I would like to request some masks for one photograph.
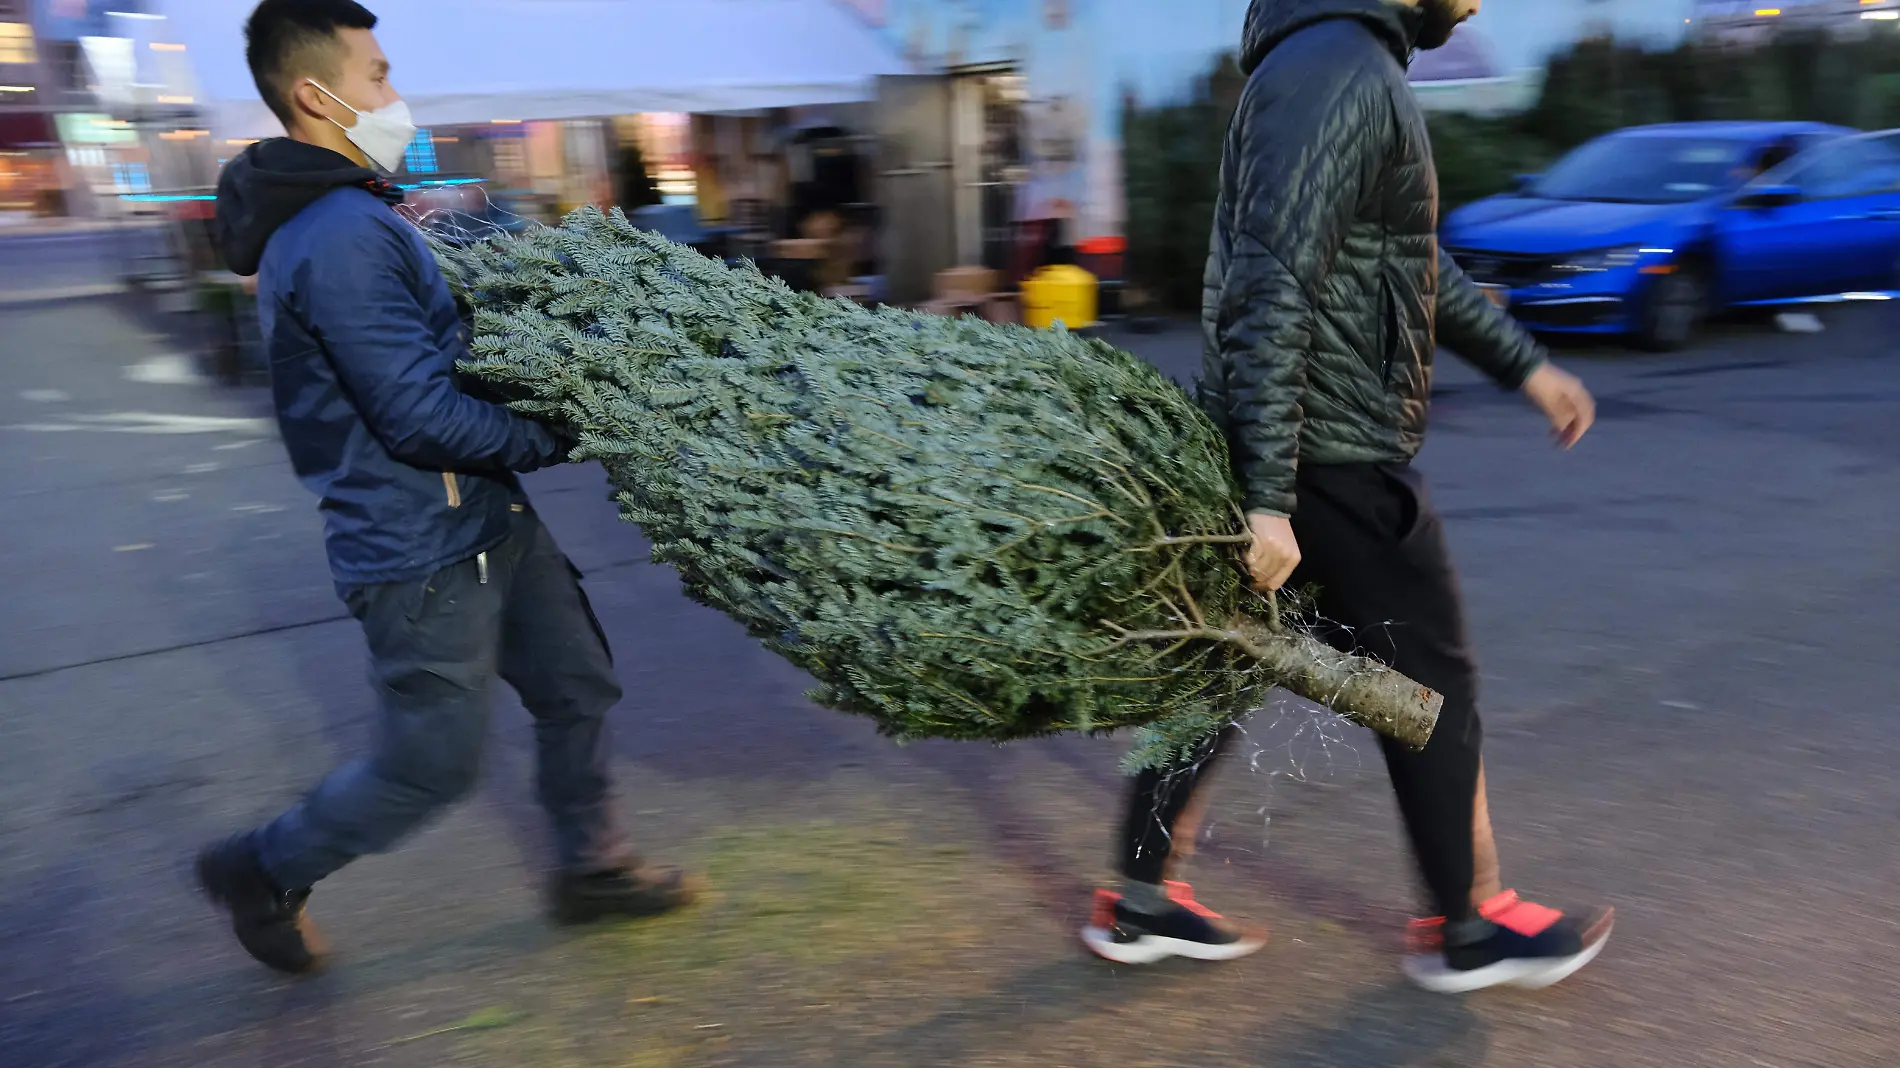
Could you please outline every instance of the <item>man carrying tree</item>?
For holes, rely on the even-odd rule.
[[[278,819],[202,851],[196,867],[204,892],[229,915],[240,944],[260,962],[287,973],[309,972],[322,964],[323,949],[303,910],[314,884],[363,854],[385,851],[474,786],[487,730],[488,695],[497,676],[514,687],[535,719],[539,797],[552,819],[560,867],[549,888],[550,912],[562,922],[663,912],[689,901],[692,889],[679,872],[644,869],[628,851],[613,816],[606,714],[621,698],[607,645],[572,566],[536,515],[514,474],[561,463],[571,447],[543,426],[456,388],[455,366],[466,354],[466,332],[453,297],[420,235],[392,209],[402,194],[378,176],[399,168],[414,131],[374,34],[376,17],[352,0],[263,0],[246,24],[247,56],[257,87],[290,136],[251,145],[224,169],[217,204],[221,245],[232,270],[257,277],[261,331],[267,343],[279,424],[298,477],[321,498],[329,560],[341,597],[365,630],[380,707],[380,736],[371,756],[338,769]]]
[[[1540,348],[1437,248],[1438,194],[1426,124],[1405,75],[1414,49],[1441,47],[1481,0],[1252,0],[1240,57],[1249,79],[1228,133],[1205,288],[1203,405],[1229,438],[1254,540],[1247,564],[1259,589],[1317,586],[1316,624],[1330,643],[1376,657],[1445,698],[1436,731],[1422,752],[1380,739],[1413,854],[1439,917],[1415,922],[1403,970],[1421,986],[1445,992],[1557,983],[1593,959],[1611,930],[1609,909],[1569,915],[1521,900],[1499,882],[1485,798],[1474,667],[1440,521],[1411,462],[1423,440],[1434,349],[1440,342],[1547,414],[1559,445],[1574,446],[1594,422],[1594,401],[1579,380],[1549,364]],[[1109,960],[1142,964],[1173,956],[1228,960],[1258,950],[1265,938],[1231,927],[1164,876],[1199,783],[1236,732],[1230,729],[1189,760],[1135,779],[1120,844],[1121,892],[1101,891],[1084,941]]]

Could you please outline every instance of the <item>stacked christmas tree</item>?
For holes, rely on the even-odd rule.
[[[1223,439],[1182,390],[1133,355],[1078,336],[829,301],[709,259],[592,209],[555,226],[467,249],[437,248],[448,278],[473,311],[475,361],[465,367],[525,412],[562,426],[579,444],[574,457],[603,463],[624,516],[644,529],[656,560],[676,566],[693,598],[725,612],[819,681],[816,701],[873,719],[892,736],[1007,740],[1060,732],[1145,727],[1136,760],[1164,760],[1262,703],[1270,686],[1282,685],[1393,736],[1422,745],[1435,719],[1439,698],[1373,661],[1343,655],[1274,620],[1266,601],[1248,590],[1239,564],[1245,541]]]

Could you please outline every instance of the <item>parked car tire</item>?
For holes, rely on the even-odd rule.
[[[1631,340],[1638,348],[1654,352],[1672,352],[1681,350],[1693,342],[1710,310],[1709,273],[1705,265],[1691,261],[1683,263],[1674,273],[1655,276],[1644,294]]]

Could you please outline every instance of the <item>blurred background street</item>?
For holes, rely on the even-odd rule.
[[[275,813],[341,758],[364,750],[374,724],[360,629],[336,599],[315,508],[278,441],[251,299],[211,246],[208,217],[217,167],[268,128],[238,54],[241,0],[0,0],[0,534],[8,548],[0,616],[0,1068],[943,1066],[1386,1068],[1884,1068],[1900,1062],[1899,779],[1900,483],[1900,149],[1900,0],[1742,4],[1501,0],[1413,72],[1438,151],[1447,249],[1598,392],[1600,424],[1574,454],[1550,449],[1538,414],[1441,353],[1425,468],[1450,529],[1484,676],[1488,779],[1506,883],[1554,904],[1612,902],[1621,922],[1601,961],[1557,989],[1444,999],[1404,985],[1395,958],[1417,895],[1372,737],[1291,701],[1264,709],[1216,785],[1188,875],[1214,908],[1272,928],[1268,950],[1236,965],[1117,968],[1086,956],[1076,937],[1120,817],[1122,739],[898,746],[802,697],[808,681],[717,613],[691,604],[609,502],[597,466],[561,467],[528,480],[537,508],[584,573],[628,693],[614,717],[623,816],[644,852],[707,873],[711,899],[665,920],[567,933],[544,922],[538,899],[548,847],[531,790],[528,717],[504,696],[479,794],[405,848],[325,880],[311,906],[340,953],[334,972],[294,983],[258,969],[190,887],[187,857],[208,838]],[[748,0],[540,5],[471,0],[463,23],[418,0],[388,0],[383,38],[424,129],[399,176],[417,222],[469,240],[599,203],[706,251],[846,299],[1095,331],[1188,384],[1199,370],[1198,298],[1242,1],[1196,0],[1163,20],[1145,0]],[[497,24],[547,33],[546,55],[491,34]],[[519,66],[463,62],[477,42]]]

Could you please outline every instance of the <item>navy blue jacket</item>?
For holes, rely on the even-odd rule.
[[[507,537],[510,510],[527,503],[514,474],[562,462],[567,446],[544,426],[457,389],[455,365],[466,353],[466,329],[438,267],[414,226],[393,210],[391,190],[369,171],[326,149],[280,138],[251,146],[224,168],[218,192],[218,233],[228,267],[242,275],[257,274],[260,329],[267,351],[279,425],[297,475],[320,499],[332,575],[344,586],[417,580],[492,548]]]

